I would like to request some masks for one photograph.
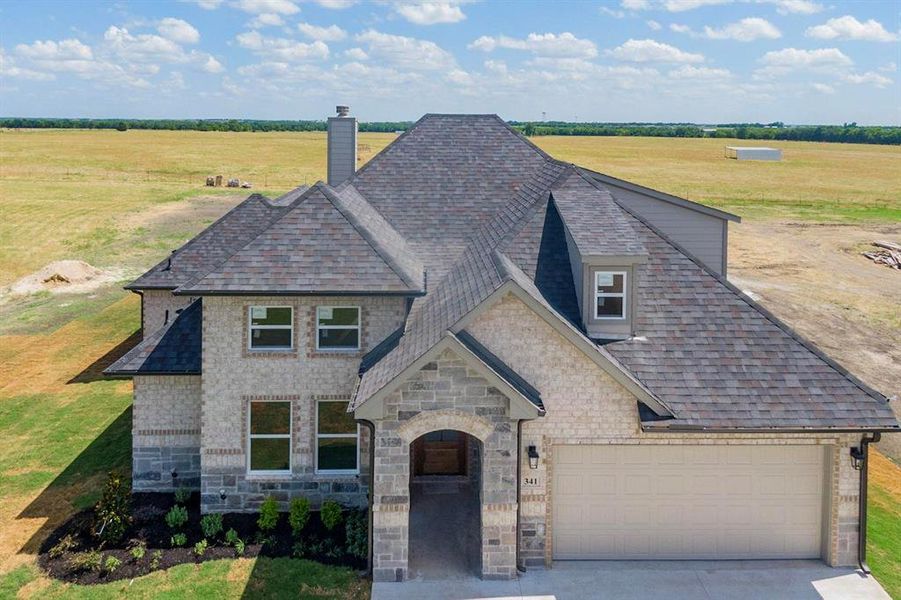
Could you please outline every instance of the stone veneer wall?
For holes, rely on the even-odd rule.
[[[474,320],[467,329],[489,349],[540,390],[547,410],[546,416],[523,424],[521,456],[523,474],[528,473],[540,482],[536,488],[523,487],[521,492],[520,559],[524,566],[550,565],[553,554],[551,471],[554,445],[577,444],[817,444],[828,448],[827,481],[823,559],[832,566],[857,564],[859,473],[851,468],[848,447],[858,444],[861,436],[832,434],[647,434],[640,431],[635,398],[518,299],[509,296]],[[539,470],[529,470],[525,448],[535,444],[541,456]]]
[[[286,510],[288,500],[294,495],[305,495],[316,506],[327,497],[345,504],[362,506],[367,503],[369,450],[368,430],[362,426],[360,444],[360,473],[351,475],[316,475],[315,470],[315,406],[318,399],[349,400],[357,379],[360,357],[404,323],[405,299],[397,297],[322,298],[308,297],[208,297],[204,299],[201,462],[202,468],[202,511],[211,512],[255,510],[267,495],[273,495]],[[287,476],[248,475],[247,470],[247,418],[248,402],[258,400],[286,400],[292,402],[292,474]],[[247,307],[253,305],[294,306],[294,349],[290,351],[264,352],[247,350]],[[316,352],[315,347],[315,310],[317,306],[361,306],[362,350],[350,353]],[[221,499],[220,489],[226,493],[225,501]]]
[[[142,295],[142,329],[145,337],[162,327],[166,322],[166,311],[169,310],[169,323],[176,317],[176,311],[189,305],[196,298],[183,296],[176,296],[169,290],[143,290]]]
[[[133,422],[132,426],[133,448],[133,491],[171,491],[176,487],[184,486],[194,489],[200,489],[200,400],[201,382],[199,376],[139,376],[134,378]],[[172,471],[177,475],[173,480]]]
[[[426,365],[385,400],[385,417],[376,421],[375,478],[373,485],[373,578],[377,581],[404,581],[408,576],[409,519],[410,443],[427,432],[449,429],[468,433],[482,442],[481,507],[481,575],[487,579],[507,579],[515,577],[516,481],[515,473],[516,421],[509,419],[509,400],[450,351],[446,351],[435,361]]]

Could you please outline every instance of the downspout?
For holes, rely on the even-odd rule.
[[[367,567],[367,573],[371,578],[373,569],[373,512],[374,496],[373,492],[374,480],[375,429],[374,423],[368,420],[362,419],[357,420],[369,429],[369,471],[368,500],[368,544]]]
[[[861,461],[860,473],[859,504],[858,560],[858,565],[863,573],[869,575],[871,570],[866,561],[867,527],[867,499],[868,477],[868,448],[870,443],[878,443],[881,438],[881,433],[875,432],[869,437],[863,436],[859,448],[852,448],[851,453],[854,458]]]
[[[522,426],[523,420],[517,420],[517,451],[516,474],[516,497],[517,501],[516,524],[515,549],[515,561],[516,567],[519,572],[526,572],[526,567],[520,563],[521,530],[521,503],[521,459],[522,437]]]

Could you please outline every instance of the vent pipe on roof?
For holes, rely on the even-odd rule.
[[[358,128],[356,118],[349,116],[349,107],[340,105],[335,108],[338,116],[329,118],[327,125],[328,132],[327,137],[328,185],[335,186],[349,179],[356,172],[357,152],[357,132]]]

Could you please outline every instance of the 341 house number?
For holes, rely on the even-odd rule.
[[[528,476],[523,478],[523,485],[527,487],[540,487],[541,483],[541,479],[536,476]]]

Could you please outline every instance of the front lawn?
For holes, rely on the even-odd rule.
[[[892,598],[901,599],[901,467],[891,461],[877,452],[871,452],[870,477],[868,495],[868,563],[874,575]]]

